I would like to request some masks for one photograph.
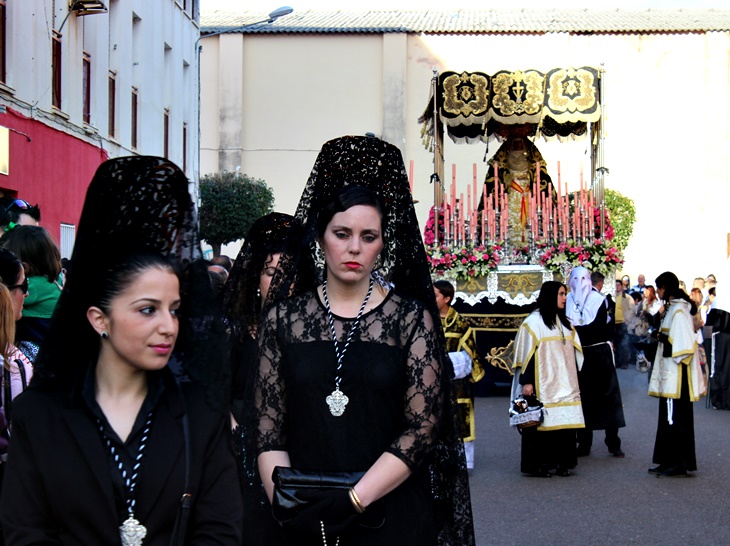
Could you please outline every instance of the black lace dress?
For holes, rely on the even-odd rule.
[[[364,314],[343,362],[341,391],[350,398],[344,416],[332,417],[325,400],[335,387],[336,358],[325,307],[316,294],[311,292],[282,302],[269,309],[260,336],[260,367],[256,395],[259,418],[258,451],[281,450],[288,452],[293,467],[304,470],[365,471],[385,452],[393,454],[414,471],[410,478],[383,499],[386,514],[384,527],[374,530],[358,527],[342,538],[343,545],[374,545],[392,544],[425,546],[437,543],[438,524],[430,490],[430,478],[426,461],[434,441],[442,408],[441,371],[431,315],[420,303],[390,293],[378,307]],[[339,343],[343,343],[354,320],[334,316]],[[322,544],[321,536],[311,537],[312,544]],[[297,537],[297,544],[307,543]]]

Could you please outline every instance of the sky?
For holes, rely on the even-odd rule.
[[[487,9],[494,6],[484,0],[453,0],[449,1],[439,0],[374,0],[345,2],[341,0],[283,0],[279,1],[265,0],[201,0],[201,9],[205,11],[219,9],[235,11],[240,10],[268,13],[281,6],[288,5],[299,11],[312,10],[335,10],[348,9],[352,10],[365,9],[371,10],[388,9],[456,9],[460,8],[475,9]],[[631,8],[635,9],[656,8],[721,8],[730,9],[730,0],[603,0],[600,5],[604,8]],[[509,6],[515,8],[586,8],[588,3],[584,0],[552,0],[548,2],[544,0],[510,0]]]

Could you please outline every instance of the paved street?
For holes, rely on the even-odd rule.
[[[654,545],[703,545],[730,544],[730,505],[727,492],[730,481],[730,412],[706,409],[704,399],[694,405],[695,427],[698,469],[693,478],[658,479],[646,471],[650,467],[658,410],[658,400],[647,395],[647,375],[632,369],[618,371],[622,390],[627,428],[619,430],[626,459],[610,457],[604,445],[602,431],[595,432],[593,450],[589,457],[581,458],[573,476],[546,479],[525,477],[519,473],[520,439],[518,432],[507,425],[508,396],[477,398],[477,426],[476,467],[471,476],[472,501],[478,545],[614,545],[631,544]]]

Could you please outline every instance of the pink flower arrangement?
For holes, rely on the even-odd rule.
[[[426,250],[432,274],[437,277],[448,277],[460,280],[488,275],[490,271],[495,271],[500,262],[502,248],[500,244],[471,246],[473,245],[454,247],[443,245],[426,244]]]
[[[540,265],[551,271],[560,272],[567,264],[573,267],[582,266],[592,271],[598,271],[604,274],[615,272],[624,262],[621,252],[614,246],[607,244],[610,239],[607,232],[606,240],[597,238],[590,242],[577,242],[572,240],[555,244],[542,242],[537,244]]]
[[[610,241],[614,238],[615,232],[614,228],[610,221],[610,217],[608,209],[604,209],[604,223],[606,240]],[[600,208],[594,208],[594,235],[596,238],[596,240],[600,240],[601,235],[600,230]]]
[[[433,245],[435,242],[435,232],[434,227],[435,223],[434,212],[435,207],[431,207],[426,225],[424,229],[424,241],[426,245]],[[440,209],[439,214],[438,231],[439,237],[439,241],[443,242],[445,238],[444,219],[444,211]],[[450,207],[446,204],[446,206],[450,211]]]

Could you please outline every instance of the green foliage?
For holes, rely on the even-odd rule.
[[[225,171],[204,176],[200,182],[200,195],[201,201],[199,215],[201,237],[212,246],[216,255],[219,253],[221,245],[244,238],[252,225],[257,219],[273,210],[274,197],[272,189],[262,180],[231,172]]]
[[[633,200],[614,190],[610,189],[605,189],[605,202],[610,214],[610,219],[615,231],[613,242],[618,249],[622,250],[626,248],[633,233],[634,226],[636,221],[636,210]]]

